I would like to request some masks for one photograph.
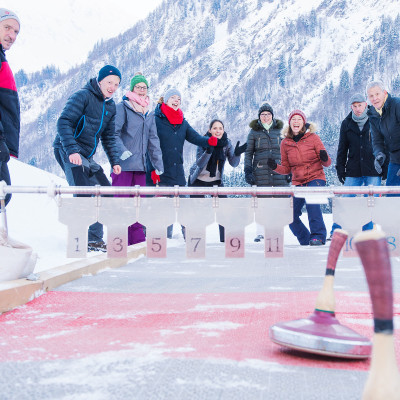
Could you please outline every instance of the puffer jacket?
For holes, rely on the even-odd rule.
[[[115,130],[118,150],[120,157],[125,151],[129,151],[133,154],[125,160],[120,160],[122,171],[146,171],[146,153],[148,153],[151,162],[155,169],[162,172],[164,169],[162,159],[162,155],[160,147],[160,142],[157,133],[154,112],[150,112],[145,115],[135,111],[127,98],[124,98],[123,101],[116,105]]]
[[[258,186],[287,186],[289,185],[287,177],[279,174],[270,169],[266,163],[269,158],[274,159],[278,164],[281,160],[280,147],[282,140],[280,134],[283,127],[283,121],[274,119],[273,124],[269,130],[265,129],[259,120],[253,120],[249,125],[251,129],[247,141],[247,147],[244,160],[244,170],[250,170],[253,172],[257,187]]]
[[[115,138],[115,120],[116,108],[113,99],[105,99],[98,85],[96,78],[92,78],[85,86],[84,88],[74,93],[68,100],[57,122],[57,127],[58,133],[53,143],[53,147],[62,146],[67,155],[78,153],[87,158],[92,157],[95,153],[100,138],[111,166],[120,165],[120,161]]]
[[[15,80],[9,65],[6,59],[4,50],[0,42],[0,140],[4,140],[8,148],[11,155],[17,158],[19,154],[20,119],[20,105]]]
[[[189,184],[193,183],[199,175],[207,165],[210,159],[212,154],[206,151],[207,149],[198,146],[196,156],[196,160],[190,169],[189,178]],[[240,155],[234,155],[234,148],[229,138],[228,139],[228,145],[223,147],[223,151],[229,163],[232,167],[238,166],[240,161]],[[221,182],[223,178],[224,166],[222,166],[221,177]],[[208,138],[210,136],[204,136]]]
[[[325,173],[322,166],[327,167],[331,165],[331,160],[328,154],[327,162],[322,162],[320,158],[320,150],[326,150],[320,138],[316,133],[316,126],[312,123],[306,123],[307,130],[303,137],[296,143],[292,138],[287,137],[289,127],[287,126],[281,131],[284,138],[281,145],[281,164],[276,167],[275,171],[281,174],[287,174],[292,173],[292,181],[293,185],[302,185],[314,180],[318,179],[326,181]]]
[[[205,148],[209,147],[208,142],[208,137],[204,137],[194,130],[184,118],[182,124],[172,125],[161,111],[161,104],[157,104],[155,111],[155,117],[157,132],[160,142],[164,167],[164,172],[161,176],[160,186],[175,186],[173,185],[185,186],[186,182],[183,164],[183,147],[186,141]],[[151,163],[149,157],[147,157],[146,176],[146,185],[150,186],[154,186],[151,176],[151,172],[155,169]]]

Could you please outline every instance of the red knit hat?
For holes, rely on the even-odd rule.
[[[288,121],[290,125],[290,121],[294,115],[299,115],[303,120],[305,125],[307,121],[305,114],[301,110],[297,109],[295,109],[289,114]]]

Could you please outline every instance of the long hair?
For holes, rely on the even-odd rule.
[[[210,122],[209,126],[209,130],[211,130],[215,122],[217,122],[221,123],[221,124],[223,127],[224,129],[224,125],[222,121],[218,119],[214,119]]]
[[[286,137],[291,138],[293,139],[294,135],[290,125],[290,122],[289,125],[288,132]],[[299,133],[302,134],[300,133],[305,133],[307,129],[305,122],[302,128]]]

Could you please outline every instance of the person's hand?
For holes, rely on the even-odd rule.
[[[153,170],[151,173],[151,178],[153,182],[155,185],[160,182],[160,177],[156,170]]]
[[[378,174],[382,174],[382,166],[384,163],[386,159],[386,155],[384,153],[380,152],[379,151],[375,158],[374,162],[374,166]]]
[[[211,136],[208,140],[209,147],[210,146],[216,146],[218,141],[218,140],[215,136]]]
[[[286,181],[289,183],[291,183],[292,179],[292,173],[290,173],[286,175]]]
[[[338,173],[337,172],[338,179],[340,183],[344,184],[345,182],[345,175]]]
[[[245,171],[245,181],[250,185],[255,185],[256,183],[256,181],[253,172],[251,168],[245,168],[244,173]]]
[[[320,150],[319,154],[320,158],[321,161],[324,162],[328,161],[328,152],[327,154],[326,150]]]
[[[72,164],[77,165],[82,165],[82,161],[81,157],[79,153],[74,153],[70,155],[69,156],[69,160]]]
[[[113,168],[113,173],[117,175],[119,175],[120,174],[122,170],[121,171],[121,166],[119,165],[114,165]]]
[[[10,155],[8,147],[3,139],[1,142],[0,140],[0,162],[7,163],[10,159]]]
[[[269,158],[267,161],[267,164],[270,169],[275,170],[277,168],[277,164],[275,160]]]
[[[235,147],[234,154],[235,156],[239,156],[240,155],[244,152],[246,151],[247,147],[247,142],[240,146],[240,141],[238,141]]]
[[[132,153],[128,150],[125,151],[121,154],[120,159],[124,161],[125,160],[132,156]]]

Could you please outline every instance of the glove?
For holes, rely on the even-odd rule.
[[[125,160],[132,156],[132,153],[129,151],[127,150],[125,151],[121,154],[120,159],[124,161]]]
[[[246,151],[247,146],[247,142],[241,146],[240,145],[240,141],[238,141],[235,147],[234,154],[235,156],[239,156],[240,155],[244,152]]]
[[[9,150],[4,140],[3,140],[1,141],[0,142],[0,162],[2,162],[7,163],[10,159],[10,155]]]
[[[210,146],[216,146],[218,141],[218,140],[215,136],[211,136],[208,140],[209,147]]]
[[[345,175],[337,173],[339,174],[337,174],[339,182],[343,184],[345,183]]]
[[[328,155],[326,151],[327,150],[320,150],[319,154],[320,158],[321,161],[324,162],[328,161]]]
[[[250,185],[255,185],[256,183],[255,178],[253,172],[251,168],[246,168],[244,172],[245,172],[245,181]]]
[[[292,180],[292,173],[290,173],[286,175],[286,180],[289,184]]]
[[[384,163],[386,159],[386,155],[384,153],[380,152],[379,151],[375,158],[374,162],[374,166],[379,175],[380,174],[382,173],[382,166]]]
[[[273,170],[275,170],[277,168],[277,164],[275,160],[271,159],[268,159],[267,162],[268,167]]]
[[[157,174],[156,170],[153,170],[151,173],[151,178],[153,182],[156,185],[159,181],[160,183],[160,178],[159,174]]]

